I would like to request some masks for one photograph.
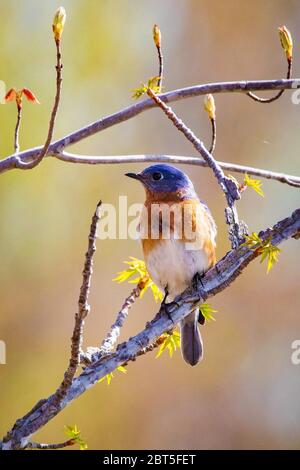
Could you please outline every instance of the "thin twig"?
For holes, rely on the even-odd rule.
[[[157,46],[156,47],[158,55],[159,65],[159,78],[157,82],[157,84],[160,88],[160,91],[162,87],[163,73],[163,65],[164,65],[163,61],[163,57],[162,52],[161,45]]]
[[[210,120],[211,124],[212,134],[212,138],[211,145],[209,151],[210,154],[214,154],[213,153],[215,149],[216,143],[216,119],[212,119],[212,117]],[[223,167],[220,164],[221,168]]]
[[[61,60],[61,55],[60,40],[56,39],[55,41],[56,47],[56,93],[53,107],[49,124],[48,132],[46,140],[44,145],[39,155],[35,159],[30,162],[26,162],[19,158],[16,165],[16,168],[29,170],[38,166],[43,159],[47,154],[52,140],[55,124],[55,122],[59,106],[61,94],[62,80],[62,70],[63,66]]]
[[[242,249],[232,250],[202,277],[202,291],[188,289],[181,296],[177,297],[172,314],[172,320],[166,315],[162,315],[149,324],[144,330],[124,343],[118,346],[117,351],[86,368],[72,383],[64,399],[53,406],[53,395],[39,403],[22,418],[18,420],[2,441],[2,450],[17,449],[27,444],[26,440],[34,433],[40,429],[52,419],[63,409],[101,379],[109,373],[114,371],[117,367],[131,360],[155,343],[160,336],[171,328],[189,314],[202,299],[202,294],[206,298],[211,297],[225,289],[239,276],[252,260],[259,256],[259,250],[254,251],[246,247]],[[258,234],[264,240],[271,238],[275,247],[284,241],[298,234],[300,230],[300,209],[297,209],[291,216],[275,224],[273,228]]]
[[[194,86],[175,90],[159,95],[160,99],[165,102],[172,102],[203,95],[211,93],[231,93],[235,92],[244,93],[248,91],[258,91],[292,89],[295,91],[300,87],[300,79],[296,78],[292,80],[281,79],[279,80],[268,80],[248,81],[226,82],[213,83]],[[52,155],[58,152],[62,152],[64,148],[79,142],[108,128],[126,121],[149,109],[153,108],[155,104],[151,98],[134,104],[113,114],[112,114],[81,128],[54,142],[50,145],[48,150],[47,155]],[[17,168],[18,160],[14,154],[0,161],[0,174],[13,169]],[[36,147],[19,153],[19,158],[24,162],[30,162],[40,154],[42,147]]]
[[[235,248],[241,243],[244,238],[246,227],[243,222],[239,222],[237,211],[235,207],[235,202],[241,197],[238,189],[234,182],[226,176],[218,163],[205,147],[203,143],[196,136],[177,116],[170,107],[165,104],[149,87],[147,93],[162,110],[180,132],[182,132],[204,159],[212,170],[217,180],[227,199],[228,206],[225,210],[226,218],[226,222],[229,226],[229,237],[233,248]]]
[[[248,92],[247,95],[255,101],[261,103],[271,103],[275,101],[281,97],[285,90],[283,89],[282,89],[274,96],[270,98],[261,98],[253,93],[252,92]],[[287,60],[288,66],[287,74],[286,78],[289,79],[291,78],[292,70],[292,58],[288,58]]]
[[[76,442],[76,440],[74,439],[69,439],[67,441],[55,444],[49,444],[33,442],[28,442],[26,446],[26,449],[30,449],[49,450],[61,449],[63,448],[74,445]]]
[[[198,157],[154,154],[130,155],[98,156],[80,155],[67,152],[60,152],[52,155],[62,161],[69,163],[87,164],[91,165],[106,164],[146,163],[150,163],[157,162],[194,165],[204,167],[208,167],[207,162],[203,159]],[[253,167],[218,161],[220,167],[224,170],[243,174],[247,173],[251,175],[273,180],[295,187],[300,187],[300,177],[293,175],[266,170]]]
[[[18,103],[17,106],[17,119],[14,136],[14,146],[15,154],[18,154],[20,150],[19,139],[19,133],[22,116],[22,105],[21,107]]]
[[[157,51],[158,55],[159,67],[159,71],[158,76],[157,85],[160,91],[161,91],[162,87],[163,73],[163,58],[161,44],[161,32],[158,25],[156,23],[153,28],[153,38]]]
[[[68,368],[65,373],[63,381],[57,390],[53,398],[53,402],[56,403],[60,402],[65,396],[73,380],[80,362],[81,348],[83,337],[83,333],[84,321],[90,310],[88,299],[90,289],[91,279],[93,271],[93,257],[96,250],[96,244],[97,228],[100,217],[99,213],[102,202],[100,201],[97,205],[95,212],[93,216],[89,234],[88,247],[85,258],[82,283],[78,303],[78,311],[75,315],[75,323],[71,343],[71,355]]]
[[[211,126],[212,135],[211,138],[211,145],[209,151],[209,153],[213,154],[215,148],[216,142],[216,107],[214,98],[212,94],[207,94],[204,99],[204,109],[206,113],[207,113],[210,120]]]
[[[123,326],[131,308],[137,299],[140,297],[141,293],[145,286],[142,280],[132,291],[129,296],[125,300],[119,312],[118,312],[116,320],[111,327],[108,333],[102,342],[100,349],[103,351],[111,352],[113,349],[120,335],[120,331]]]

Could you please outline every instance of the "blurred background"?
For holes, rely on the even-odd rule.
[[[117,373],[110,386],[100,383],[77,400],[36,435],[34,440],[55,443],[64,439],[63,424],[77,424],[91,449],[199,449],[298,448],[300,444],[300,367],[291,363],[291,342],[300,338],[299,243],[293,240],[283,244],[279,262],[267,277],[266,266],[255,261],[232,286],[211,300],[218,320],[204,326],[205,359],[197,368],[189,368],[177,352],[171,360],[166,353],[158,360],[153,352],[129,365],[127,375]],[[132,91],[140,82],[158,73],[156,51],[152,41],[152,25],[158,23],[162,31],[166,90],[202,83],[231,80],[280,78],[286,75],[286,61],[279,43],[277,27],[286,23],[294,38],[294,76],[300,74],[300,6],[297,0],[234,1],[196,0],[135,1],[123,0],[64,0],[67,18],[63,39],[63,93],[55,133],[57,138],[132,103]],[[123,176],[125,172],[141,170],[141,165],[80,166],[48,158],[37,169],[28,172],[14,171],[1,175],[0,198],[1,234],[0,337],[7,344],[7,365],[0,365],[0,436],[41,398],[51,394],[60,382],[68,360],[70,343],[91,216],[99,199],[116,205],[119,195],[128,195],[129,203],[143,202],[143,187]],[[55,89],[55,52],[51,29],[53,14],[61,3],[55,0],[0,0],[1,76],[7,87],[30,87],[42,104],[38,106],[25,102],[20,136],[21,150],[42,144],[45,138]],[[218,137],[215,155],[218,159],[296,174],[300,171],[299,146],[299,106],[293,105],[288,91],[278,102],[263,106],[240,94],[216,95]],[[196,155],[192,147],[165,118],[159,110],[152,110],[68,149],[73,152],[95,155],[154,153]],[[86,322],[84,345],[97,345],[111,324],[131,286],[113,284],[112,279],[129,256],[143,257],[138,242],[130,240],[98,240],[91,297],[92,311]],[[239,204],[240,215],[254,232],[290,214],[299,204],[299,191],[279,183],[263,181],[265,199],[248,190]],[[224,199],[208,169],[184,166],[199,194],[209,205],[218,225],[218,259],[229,249],[224,216]],[[174,109],[205,142],[210,142],[210,126],[200,97],[174,103]],[[138,332],[158,309],[148,292],[142,301],[136,303],[122,332],[122,340]],[[0,105],[0,153],[2,158],[12,153],[16,110],[14,104]]]

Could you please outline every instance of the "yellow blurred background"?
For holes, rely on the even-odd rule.
[[[267,277],[265,266],[255,261],[231,287],[211,300],[218,320],[203,327],[205,359],[197,368],[187,367],[178,352],[171,360],[166,353],[159,359],[152,353],[129,365],[127,375],[116,373],[112,385],[98,384],[66,409],[33,438],[38,441],[55,443],[64,439],[63,424],[77,424],[91,449],[167,449],[300,448],[300,367],[291,363],[291,342],[300,338],[299,315],[299,243],[293,240],[283,244],[279,262]],[[284,24],[291,30],[295,45],[294,76],[300,76],[300,3],[295,0],[218,1],[214,0],[134,0],[63,0],[68,15],[63,38],[63,93],[55,133],[57,138],[132,103],[131,92],[140,82],[157,73],[157,56],[152,40],[152,25],[157,22],[162,30],[166,90],[202,83],[229,80],[281,78],[286,74],[285,58],[279,43],[277,27]],[[130,202],[142,202],[145,194],[138,184],[124,177],[124,172],[140,170],[142,165],[79,166],[48,158],[36,169],[28,172],[14,171],[1,175],[0,198],[1,232],[0,337],[7,345],[7,365],[0,365],[0,436],[41,398],[53,392],[61,380],[68,361],[70,342],[91,215],[99,198],[108,203],[117,203],[119,195],[128,195]],[[20,139],[22,149],[42,144],[45,137],[55,89],[55,52],[51,29],[53,15],[60,2],[55,0],[0,0],[1,77],[8,88],[28,86],[41,101],[40,107],[25,103]],[[263,106],[240,94],[216,95],[218,137],[215,155],[217,159],[299,174],[299,106],[293,105],[288,91],[278,102]],[[152,110],[80,143],[68,150],[93,155],[156,153],[196,155],[193,149],[158,110]],[[84,345],[98,345],[112,322],[130,287],[113,283],[112,279],[129,256],[142,257],[140,245],[132,240],[98,240],[91,297],[92,311],[86,322]],[[239,213],[252,230],[258,231],[289,215],[299,204],[299,191],[279,183],[264,181],[265,199],[248,190],[239,204]],[[222,257],[229,248],[223,212],[224,199],[208,169],[184,166],[199,194],[209,205],[218,225],[218,258]],[[210,127],[200,97],[173,104],[174,108],[190,127],[207,143],[210,139]],[[138,332],[158,309],[148,292],[134,307],[122,333],[122,340]],[[11,104],[0,107],[0,157],[12,154],[16,108]]]

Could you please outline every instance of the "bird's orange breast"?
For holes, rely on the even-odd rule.
[[[202,250],[207,254],[209,266],[214,265],[216,260],[215,253],[215,226],[212,217],[203,204],[197,199],[190,199],[178,202],[169,201],[165,202],[153,202],[146,200],[145,206],[141,217],[140,224],[141,240],[145,258],[146,260],[150,252],[160,244],[164,243],[168,240],[175,240],[181,243],[185,244],[187,250]]]

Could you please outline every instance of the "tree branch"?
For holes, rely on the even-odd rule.
[[[110,329],[108,333],[102,342],[100,349],[108,352],[112,351],[120,335],[120,330],[123,326],[131,308],[135,302],[140,296],[144,286],[143,282],[140,282],[132,291],[129,296],[125,300],[119,312],[118,312],[116,320]]]
[[[92,362],[97,361],[106,355],[111,353],[115,346],[120,335],[121,328],[123,327],[131,309],[135,302],[140,296],[145,286],[145,284],[142,279],[126,298],[122,306],[120,311],[118,312],[117,317],[101,344],[100,348],[96,347],[89,347],[86,353],[82,352],[80,358],[81,363],[87,365],[91,365]]]
[[[171,312],[172,320],[166,315],[157,317],[141,332],[124,343],[120,344],[115,353],[101,359],[85,369],[78,377],[74,378],[71,385],[63,399],[53,406],[53,395],[46,399],[39,402],[22,418],[18,420],[0,444],[3,450],[25,448],[28,444],[29,437],[52,419],[71,402],[100,380],[104,376],[113,371],[117,367],[135,358],[151,348],[151,347],[163,333],[171,328],[189,314],[199,302],[215,295],[226,288],[239,276],[249,263],[259,255],[259,250],[254,251],[245,246],[228,253],[218,262],[216,266],[208,271],[202,279],[202,285],[201,290],[190,288],[176,298],[176,304]],[[297,209],[291,216],[275,224],[272,229],[267,229],[259,234],[263,241],[270,237],[274,246],[290,238],[298,238],[300,233],[300,209]]]
[[[49,444],[33,442],[28,442],[27,446],[25,447],[28,449],[49,450],[53,450],[60,449],[70,446],[74,445],[76,442],[76,440],[74,439],[69,439],[69,440],[59,443],[53,444]]]
[[[209,152],[211,154],[213,154],[215,149],[216,143],[216,119],[210,119],[212,134],[211,147],[210,145]],[[221,164],[220,167],[222,168]]]
[[[283,94],[285,90],[283,89],[276,94],[272,97],[270,98],[262,98],[258,96],[251,92],[248,92],[247,95],[248,96],[255,101],[260,103],[267,104],[271,103],[279,99]],[[286,78],[289,79],[291,78],[292,72],[292,58],[290,58],[287,60],[288,66]]]
[[[167,103],[181,100],[211,93],[229,93],[236,92],[245,93],[249,91],[253,91],[293,89],[300,87],[300,79],[287,80],[286,78],[279,80],[242,81],[232,82],[225,82],[206,84],[183,88],[172,91],[159,95],[160,99]],[[126,108],[77,130],[53,143],[48,148],[47,155],[52,155],[63,150],[67,147],[83,140],[95,134],[120,123],[128,120],[149,109],[153,108],[155,105],[151,99],[147,99]],[[12,155],[0,161],[0,174],[7,171],[17,168],[18,160],[17,155]],[[42,147],[37,147],[19,153],[19,158],[24,162],[29,162],[34,159],[40,154]]]
[[[22,160],[22,154],[19,154],[16,159],[16,168],[29,170],[39,165],[43,159],[47,154],[52,140],[54,129],[56,117],[58,110],[60,99],[61,94],[62,78],[62,70],[63,66],[61,60],[60,40],[55,40],[56,48],[56,93],[53,107],[49,124],[48,132],[46,140],[44,145],[41,151],[34,159],[29,162]]]
[[[208,167],[207,162],[203,159],[198,157],[186,156],[164,155],[157,154],[110,156],[95,156],[81,155],[65,152],[53,154],[53,156],[67,163],[74,163],[94,165],[101,164],[115,164],[138,163],[145,163],[158,162],[194,165],[204,167]],[[243,174],[247,173],[247,174],[277,181],[295,187],[300,187],[300,177],[293,175],[266,170],[253,167],[218,161],[220,167],[224,170]]]
[[[181,119],[179,119],[172,109],[168,106],[148,87],[147,93],[162,110],[168,118],[175,126],[179,131],[183,133],[186,138],[194,147],[203,158],[212,170],[226,198],[228,206],[225,210],[226,222],[229,227],[229,237],[233,248],[237,248],[243,239],[247,229],[244,223],[239,221],[237,210],[235,206],[235,202],[240,199],[240,193],[238,188],[234,182],[230,178],[226,177],[222,169],[211,153],[207,150],[203,143],[184,123]]]
[[[64,375],[64,378],[61,384],[55,393],[52,400],[54,406],[59,406],[59,404],[65,396],[71,385],[80,363],[81,350],[81,346],[83,338],[83,333],[84,321],[90,310],[88,299],[90,289],[91,279],[93,271],[93,257],[96,250],[96,243],[97,229],[99,218],[99,212],[102,203],[100,201],[97,205],[95,212],[93,216],[89,235],[88,248],[85,256],[85,260],[83,272],[83,278],[78,303],[78,311],[75,315],[75,323],[71,343],[71,355],[68,367]]]
[[[14,150],[16,154],[18,154],[20,150],[19,137],[20,126],[22,117],[22,106],[17,105],[17,119],[14,136]]]

